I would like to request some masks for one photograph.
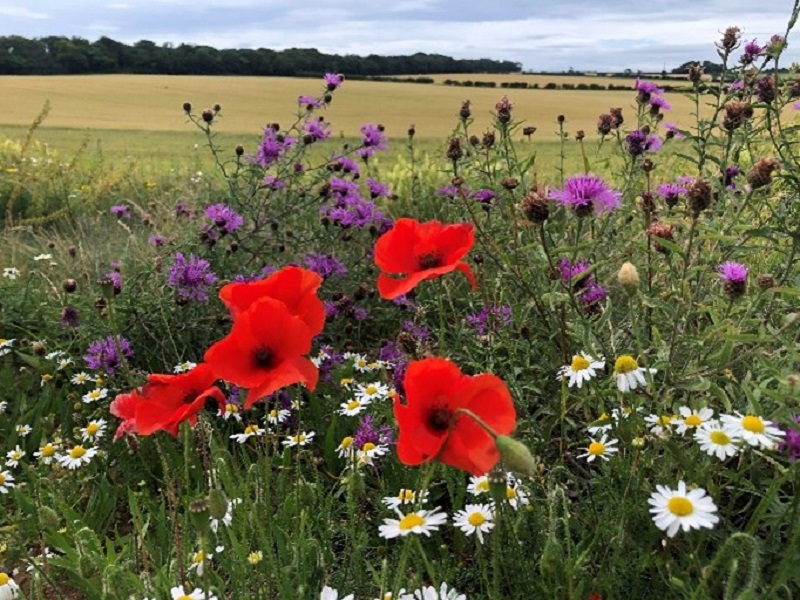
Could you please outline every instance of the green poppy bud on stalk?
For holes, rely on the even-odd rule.
[[[506,467],[512,471],[531,477],[535,473],[536,467],[536,461],[527,447],[519,441],[507,436],[498,435],[495,440],[496,446],[500,453],[501,459]]]
[[[210,516],[217,520],[222,520],[227,513],[228,507],[228,500],[224,492],[219,489],[214,489],[209,492],[208,500]]]

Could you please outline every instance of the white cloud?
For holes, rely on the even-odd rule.
[[[22,6],[0,6],[0,15],[14,18],[36,20],[43,20],[52,18],[49,14],[38,12]]]

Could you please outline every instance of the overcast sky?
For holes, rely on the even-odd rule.
[[[621,70],[626,68],[654,71],[673,68],[688,60],[716,58],[713,44],[728,25],[741,26],[747,38],[764,41],[774,33],[784,33],[793,2],[789,0],[467,0],[335,0],[329,1],[267,0],[0,0],[0,35],[16,34],[31,37],[54,35],[80,36],[94,41],[104,35],[129,44],[144,38],[155,42],[192,43],[224,48],[266,48],[315,47],[324,52],[343,54],[385,54],[438,53],[461,58],[496,58],[521,62],[526,70],[562,70],[566,69]],[[785,63],[800,60],[800,43],[793,34]]]

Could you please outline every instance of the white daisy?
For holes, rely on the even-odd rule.
[[[3,572],[0,572],[0,600],[12,600],[19,597],[20,587],[11,576]]]
[[[266,431],[257,424],[253,423],[248,425],[245,429],[243,433],[235,434],[230,436],[230,438],[235,440],[239,443],[242,444],[247,441],[251,437],[258,436],[262,436]]]
[[[63,370],[70,366],[74,364],[74,363],[73,359],[69,358],[62,358],[57,361],[56,368],[56,370]]]
[[[82,440],[87,441],[95,441],[103,437],[106,427],[106,422],[103,418],[90,421],[87,426],[81,429]]]
[[[51,260],[52,258],[52,254],[42,253],[33,257],[33,260],[38,262],[46,260]]]
[[[740,450],[737,444],[741,439],[739,432],[734,428],[728,425],[722,424],[714,420],[704,422],[704,423],[695,429],[694,438],[700,446],[700,448],[710,456],[715,456],[721,461],[733,456]]]
[[[45,373],[41,375],[41,379],[40,384],[42,387],[48,383],[53,380],[53,376],[54,375]]]
[[[337,453],[340,458],[345,458],[349,460],[351,458],[355,455],[355,448],[353,445],[353,436],[347,436],[343,438],[340,444],[337,448]]]
[[[605,362],[603,357],[596,359],[585,353],[581,352],[580,354],[574,355],[571,364],[560,368],[557,375],[557,379],[561,381],[565,378],[569,377],[568,386],[570,388],[576,385],[580,389],[583,383],[590,380],[596,376],[596,370],[604,368]]]
[[[483,534],[489,532],[494,526],[494,514],[492,504],[468,504],[463,510],[456,512],[453,516],[453,524],[463,532],[468,535],[476,534],[480,543],[483,543]]]
[[[19,277],[21,273],[19,269],[14,267],[7,267],[3,269],[3,277],[11,280],[15,280]]]
[[[202,578],[204,570],[204,565],[212,559],[214,553],[206,553],[200,550],[192,554],[191,563],[189,566],[189,571],[194,571]]]
[[[448,584],[443,582],[438,589],[431,586],[425,586],[421,589],[415,590],[413,594],[401,599],[402,600],[467,600],[466,594],[461,594],[454,589],[448,588]]]
[[[663,415],[651,414],[644,418],[645,422],[651,425],[649,430],[651,433],[660,437],[665,437],[672,431],[672,427],[676,419],[674,416],[666,414]]]
[[[751,414],[743,415],[737,412],[736,415],[721,415],[720,418],[723,424],[728,425],[739,434],[742,440],[753,446],[758,446],[768,449],[774,449],[781,439],[785,434],[785,432],[774,426],[772,422],[763,420],[761,417]]]
[[[490,488],[487,474],[480,476],[471,476],[469,485],[468,483],[467,491],[474,496],[478,496],[485,493],[488,493]]]
[[[613,423],[611,418],[608,414],[604,412],[599,416],[597,420],[593,422],[594,424],[587,427],[588,432],[593,436],[597,435],[604,432],[612,430]]]
[[[0,471],[0,493],[7,494],[11,488],[15,487],[14,478],[9,471]]]
[[[18,424],[15,428],[16,433],[21,437],[25,437],[31,433],[32,429],[29,425],[25,424]]]
[[[66,355],[66,352],[60,350],[56,350],[49,353],[45,354],[44,358],[47,360],[51,360],[52,361],[60,358]]]
[[[348,389],[352,387],[355,382],[353,378],[349,377],[345,377],[340,379],[339,384],[340,386]]]
[[[340,408],[337,413],[344,416],[355,416],[364,411],[369,404],[369,401],[363,401],[356,399],[340,404]]]
[[[619,450],[614,446],[618,443],[618,439],[608,440],[605,434],[598,440],[592,439],[588,447],[584,448],[587,452],[576,457],[579,458],[587,457],[587,462],[592,462],[598,457],[607,461],[609,455],[617,453]]]
[[[303,431],[295,435],[289,435],[282,443],[285,447],[303,446],[307,445],[313,438],[316,432],[307,432]]]
[[[4,413],[5,412],[8,405],[8,402],[4,400],[2,401],[0,401],[0,413]]]
[[[219,412],[219,416],[221,416],[226,421],[232,418],[240,423],[242,419],[239,406],[237,404],[229,402],[225,404],[225,408]]]
[[[389,449],[388,445],[384,444],[375,444],[371,442],[365,442],[361,448],[356,450],[356,456],[359,466],[374,464],[373,460],[388,453]]]
[[[339,600],[338,591],[328,586],[324,586],[320,594],[320,600]],[[352,593],[344,597],[340,600],[353,600],[354,596]]]
[[[506,500],[511,507],[516,510],[522,506],[529,505],[530,501],[528,497],[528,493],[521,487],[515,477],[511,473],[507,473]]]
[[[42,563],[42,558],[47,559],[57,556],[47,547],[45,547],[42,552],[42,553],[30,558],[30,561],[38,565]],[[34,571],[35,567],[33,564],[29,564],[26,568],[26,572],[30,572]]]
[[[189,592],[184,589],[183,585],[171,588],[172,600],[218,600],[215,595],[206,596],[204,592],[199,588],[195,588],[193,591]]]
[[[19,462],[26,454],[24,450],[23,450],[17,445],[14,449],[7,452],[6,455],[7,461],[6,459],[5,465],[9,467],[14,467],[18,466]]]
[[[683,435],[687,430],[692,429],[696,431],[703,423],[707,422],[713,418],[714,413],[713,409],[707,408],[703,408],[698,411],[694,411],[687,406],[679,407],[679,412],[680,416],[673,421],[676,426],[676,433]]]
[[[394,510],[403,505],[413,505],[417,499],[418,494],[414,490],[402,488],[396,496],[384,497],[381,502],[387,506],[387,507]],[[419,495],[419,502],[423,504],[427,501],[428,491],[423,489]]]
[[[6,339],[0,338],[0,356],[6,355],[6,354],[10,353],[13,346],[13,343],[17,340],[13,339]]]
[[[178,364],[173,368],[173,373],[177,374],[184,373],[190,371],[196,367],[198,364],[190,361],[186,361]]]
[[[405,593],[405,588],[401,588],[399,591],[399,600],[413,600],[413,596]],[[384,593],[380,598],[376,598],[373,600],[393,600],[393,595],[390,591]]]
[[[644,374],[648,373],[655,374],[657,369],[647,369],[639,367],[638,363],[635,358],[629,355],[622,355],[615,361],[614,370],[614,376],[617,381],[618,388],[623,394],[640,386],[644,387],[648,384]]]
[[[263,552],[259,550],[255,551],[249,553],[247,559],[248,563],[254,566],[259,564],[263,559]]]
[[[672,490],[664,486],[656,485],[657,491],[652,493],[648,501],[654,522],[657,527],[666,533],[668,537],[673,537],[680,528],[685,532],[691,529],[712,528],[720,520],[716,514],[717,508],[704,489],[698,488],[687,492],[684,481],[679,481],[677,490]]]
[[[281,424],[287,421],[291,414],[290,410],[284,409],[276,409],[274,408],[268,412],[266,418],[268,423],[274,425]]]
[[[51,464],[53,460],[57,458],[57,450],[55,446],[51,443],[47,443],[39,449],[39,451],[34,452],[34,457],[38,458],[41,462],[47,465]]]
[[[421,510],[404,514],[398,510],[396,511],[400,519],[384,519],[384,524],[379,527],[380,536],[384,538],[389,539],[401,536],[405,536],[412,533],[430,536],[431,532],[438,530],[440,526],[447,522],[447,514],[443,512],[437,507],[430,510]]]
[[[74,374],[70,381],[75,385],[80,385],[95,381],[94,378],[86,372],[80,372],[75,374]]]
[[[330,358],[330,355],[326,352],[324,350],[320,349],[318,353],[314,356],[310,358],[311,362],[318,368],[327,360]]]
[[[108,394],[107,388],[96,388],[83,395],[82,399],[84,403],[92,403],[106,398]]]
[[[70,470],[74,470],[90,463],[92,458],[98,453],[95,447],[86,448],[81,445],[76,445],[66,453],[57,456],[56,458],[60,465]]]
[[[235,498],[228,501],[227,509],[225,514],[222,519],[216,519],[212,517],[209,518],[210,525],[210,529],[216,534],[221,523],[226,527],[231,525],[233,517],[232,512],[234,507],[242,503],[242,499],[238,498]]]
[[[387,398],[389,391],[388,385],[378,382],[374,382],[366,385],[358,384],[356,387],[356,399],[366,403],[376,400]]]

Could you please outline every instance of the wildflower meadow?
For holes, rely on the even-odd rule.
[[[796,1],[786,31],[755,41],[729,26],[715,44],[725,72],[715,83],[694,66],[687,75],[693,118],[672,122],[669,96],[656,80],[632,79],[627,106],[597,106],[597,131],[571,131],[569,113],[536,130],[515,107],[513,89],[491,106],[452,106],[452,134],[421,151],[413,123],[402,133],[364,122],[357,141],[337,138],[325,109],[348,91],[346,74],[327,73],[298,98],[294,122],[271,122],[238,147],[220,144],[225,107],[195,107],[190,97],[174,110],[213,159],[217,174],[122,175],[112,183],[96,167],[46,152],[36,144],[36,121],[23,143],[0,145],[0,599],[226,599],[414,600],[679,598],[694,599],[800,598],[800,73],[784,70],[780,59],[800,10]],[[555,135],[557,157],[543,170],[537,140]],[[491,128],[475,128],[475,112],[493,115]]]

